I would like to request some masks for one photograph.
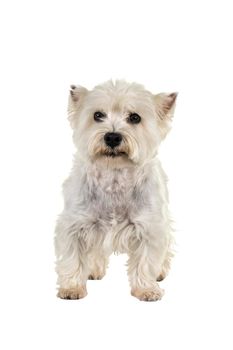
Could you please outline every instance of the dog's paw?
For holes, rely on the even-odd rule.
[[[104,277],[106,272],[105,269],[106,268],[100,268],[97,267],[90,269],[88,279],[91,280],[100,280]]]
[[[164,291],[161,288],[157,287],[158,288],[148,289],[133,289],[131,292],[131,294],[137,298],[142,301],[154,301],[161,300],[162,296],[164,295]]]
[[[68,289],[60,288],[58,291],[58,292],[57,296],[62,299],[67,299],[74,300],[84,298],[87,294],[87,292],[86,287],[82,286],[80,287],[72,288]]]
[[[90,274],[88,277],[89,280],[101,280],[104,276],[105,275],[100,275]]]
[[[88,277],[89,280],[100,280],[105,276],[105,272],[96,271],[91,273],[90,274]]]
[[[167,275],[165,271],[162,271],[158,277],[157,278],[158,283],[159,282],[164,280],[165,279]]]

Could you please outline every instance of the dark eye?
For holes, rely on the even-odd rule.
[[[102,120],[105,116],[105,114],[99,111],[98,111],[94,113],[94,120],[97,122],[101,122],[104,120]]]
[[[131,113],[127,119],[128,122],[132,124],[136,124],[140,123],[141,119],[141,117],[136,113]]]

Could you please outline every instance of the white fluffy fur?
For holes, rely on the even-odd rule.
[[[169,130],[174,110],[176,93],[153,95],[138,84],[130,84],[123,81],[110,81],[89,91],[85,88],[72,86],[69,102],[69,118],[73,131],[73,138],[77,149],[71,174],[63,185],[65,205],[57,223],[55,243],[57,259],[57,267],[59,291],[58,296],[62,298],[77,299],[86,296],[86,282],[88,278],[99,279],[103,277],[108,263],[108,258],[112,252],[127,253],[129,257],[128,264],[128,274],[132,294],[141,300],[159,300],[163,293],[157,282],[165,277],[168,271],[172,254],[171,224],[168,209],[168,198],[165,175],[161,167],[157,154],[159,145]],[[116,148],[116,157],[108,156],[109,149],[104,142],[105,133],[114,131],[121,134],[124,141]],[[141,116],[141,124],[130,124],[127,120],[130,113],[136,113]],[[97,111],[104,112],[106,116],[102,122],[96,122],[92,115]]]

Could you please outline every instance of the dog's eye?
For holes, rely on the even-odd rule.
[[[102,122],[104,117],[105,117],[105,114],[99,111],[98,111],[94,113],[94,120],[97,122]]]
[[[132,124],[136,124],[140,123],[141,119],[141,117],[136,113],[131,113],[127,119],[128,122]]]

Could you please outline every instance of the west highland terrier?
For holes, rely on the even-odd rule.
[[[57,259],[58,288],[58,296],[63,299],[80,299],[87,295],[86,285],[87,279],[101,279],[105,275],[109,257],[114,252],[128,254],[128,275],[131,288],[131,294],[141,300],[152,301],[161,299],[163,292],[158,283],[167,276],[172,255],[171,221],[169,217],[168,205],[167,180],[157,155],[160,142],[164,139],[170,128],[175,106],[176,93],[163,93],[154,95],[136,83],[130,84],[124,81],[109,81],[89,91],[84,87],[72,85],[69,99],[68,118],[73,129],[73,140],[77,149],[71,174],[63,185],[64,195],[64,209],[58,220],[56,228],[55,246]]]

